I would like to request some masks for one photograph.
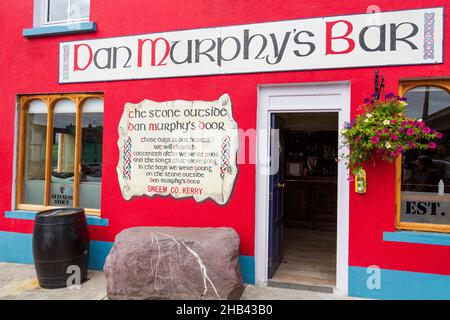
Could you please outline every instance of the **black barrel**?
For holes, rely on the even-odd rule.
[[[34,261],[38,280],[41,287],[50,289],[67,287],[67,279],[72,276],[71,281],[79,269],[80,282],[84,282],[87,278],[89,255],[89,232],[84,209],[70,208],[55,209],[38,212],[36,216],[33,237],[33,249]],[[76,284],[70,281],[69,285]]]

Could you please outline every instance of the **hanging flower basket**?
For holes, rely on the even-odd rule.
[[[432,129],[422,120],[412,119],[403,115],[407,105],[406,98],[401,98],[391,93],[386,95],[385,101],[371,99],[365,99],[364,104],[358,108],[362,113],[355,118],[351,123],[346,123],[341,132],[343,143],[349,147],[350,153],[341,156],[347,161],[347,167],[350,168],[353,174],[357,174],[364,164],[376,157],[389,162],[392,162],[404,152],[412,149],[427,150],[436,148],[436,144],[435,140],[442,138],[442,133]]]

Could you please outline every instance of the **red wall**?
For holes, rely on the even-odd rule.
[[[174,200],[170,198],[135,198],[125,202],[120,192],[115,169],[118,161],[117,127],[125,102],[137,103],[146,98],[154,100],[214,100],[224,93],[231,95],[235,118],[242,129],[256,128],[257,84],[318,82],[350,80],[352,107],[356,107],[372,90],[374,68],[310,71],[166,79],[58,85],[58,48],[61,41],[157,32],[181,29],[187,29],[346,14],[364,13],[369,5],[377,4],[383,11],[441,6],[450,7],[450,0],[369,1],[359,0],[335,1],[313,0],[229,0],[225,1],[211,0],[150,0],[91,0],[91,20],[98,24],[98,31],[92,34],[28,39],[22,36],[22,29],[32,27],[32,12],[33,0],[0,1],[0,64],[1,68],[0,87],[0,158],[2,162],[0,173],[0,230],[31,233],[33,221],[4,219],[3,212],[11,209],[11,199],[13,170],[14,112],[17,94],[68,92],[101,91],[105,96],[102,199],[102,217],[109,219],[109,227],[91,227],[94,240],[113,241],[115,234],[125,228],[142,225],[201,226],[229,226],[235,228],[241,237],[241,255],[254,255],[255,175],[255,166],[250,164],[240,165],[234,192],[227,206],[221,207],[212,202],[198,204],[193,200]],[[368,192],[363,196],[350,192],[350,266],[365,266],[376,264],[383,268],[445,274],[450,275],[450,247],[382,242],[383,231],[394,231],[395,210],[394,205],[394,166],[378,162],[376,167],[368,166]],[[397,91],[399,78],[435,76],[450,76],[449,52],[445,51],[445,65],[379,68],[387,81],[387,91]],[[449,15],[446,11],[445,24],[450,26]],[[450,31],[444,36],[447,44],[450,40]]]

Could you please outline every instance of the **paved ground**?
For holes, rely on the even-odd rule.
[[[36,276],[35,270],[33,265],[12,264],[0,263],[0,300],[77,300],[100,300],[106,298],[106,281],[102,272],[96,272],[90,271],[88,276],[90,280],[86,282],[82,285],[80,290],[58,289],[49,290],[40,288]]]
[[[89,278],[90,280],[83,284],[79,290],[59,289],[48,290],[40,288],[36,276],[34,266],[30,265],[0,263],[0,300],[99,300],[106,299],[106,281],[102,272],[89,271]],[[300,290],[284,289],[261,286],[252,286],[248,285],[245,290],[242,296],[241,300],[301,300],[305,299],[322,300],[349,299],[349,298],[331,294],[313,292]]]

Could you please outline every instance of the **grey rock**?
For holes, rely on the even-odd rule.
[[[114,245],[106,260],[104,268],[107,284],[107,292],[110,299],[238,299],[241,295],[244,288],[238,260],[239,254],[239,235],[231,228],[186,228],[164,227],[137,227],[124,230],[116,236]]]

